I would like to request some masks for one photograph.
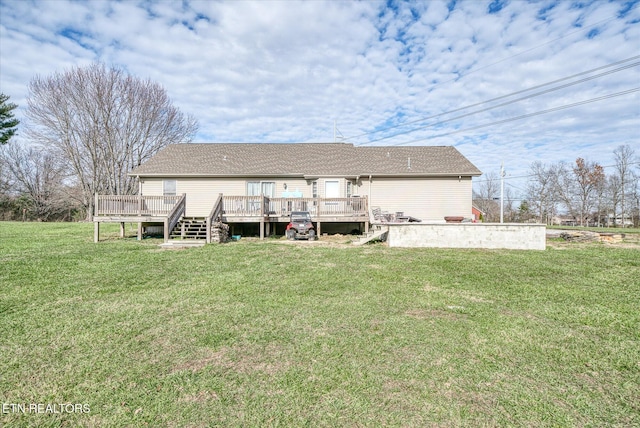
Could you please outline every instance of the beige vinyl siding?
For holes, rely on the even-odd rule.
[[[218,196],[221,193],[228,195],[245,195],[246,186],[244,180],[232,179],[218,179],[196,178],[178,178],[177,189],[178,194],[186,194],[186,210],[185,215],[192,217],[203,217],[209,215]]]
[[[219,194],[222,193],[227,196],[247,196],[247,182],[275,182],[275,197],[282,197],[283,192],[302,192],[302,197],[312,197],[312,189],[305,179],[299,178],[262,178],[258,177],[250,178],[181,178],[176,179],[176,191],[177,195],[186,194],[186,216],[200,217],[207,216],[210,212]],[[163,178],[144,178],[141,185],[143,195],[163,195]],[[287,190],[283,189],[286,182]]]
[[[151,196],[162,196],[163,192],[163,179],[153,178],[140,178],[141,193],[142,195]]]
[[[373,177],[368,192],[366,188],[369,180],[363,181],[362,194],[370,197],[370,208],[380,207],[382,211],[395,212],[401,212],[420,219],[424,222],[443,222],[445,216],[462,216],[471,217],[472,194],[471,177],[456,178],[412,178],[408,179],[390,178],[379,178]]]
[[[254,181],[272,181],[276,183],[275,185],[276,191],[275,197],[283,197],[283,193],[300,192],[302,193],[302,197],[312,197],[312,190],[311,181],[307,182],[307,180],[300,178],[281,178],[273,179],[269,178],[263,179],[258,179],[258,178]],[[287,186],[286,190],[284,187],[285,183]]]
[[[373,177],[370,183],[367,176],[354,183],[352,193],[361,196],[369,196],[369,208],[380,207],[383,211],[394,212],[401,212],[420,219],[424,222],[430,221],[443,222],[445,215],[471,217],[472,190],[470,177],[432,178],[385,178]],[[176,178],[176,191],[177,195],[186,194],[186,215],[201,217],[208,215],[219,193],[229,196],[247,196],[247,182],[275,182],[275,197],[282,197],[284,192],[301,192],[303,197],[312,197],[312,181],[301,178],[281,177],[273,178],[251,177],[247,178]],[[163,178],[143,178],[141,183],[142,195],[163,195]],[[328,181],[339,181],[340,198],[346,196],[346,179],[321,177],[316,180],[318,184],[318,197],[326,197],[325,184]]]

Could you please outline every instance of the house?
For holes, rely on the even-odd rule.
[[[485,213],[485,212],[481,210],[477,207],[474,205],[472,205],[472,220],[475,222],[481,221],[484,219]]]
[[[130,172],[140,180],[140,193],[135,196],[97,196],[94,221],[135,221],[143,225],[164,224],[165,240],[183,218],[204,224],[206,220],[227,223],[234,230],[263,236],[272,233],[282,234],[291,210],[308,210],[318,225],[319,231],[347,233],[368,228],[376,219],[372,214],[383,212],[393,220],[411,217],[426,222],[444,222],[444,216],[469,216],[472,210],[472,178],[482,173],[453,147],[435,146],[391,146],[361,147],[346,143],[258,144],[231,143],[225,144],[179,144],[167,146],[147,162]]]

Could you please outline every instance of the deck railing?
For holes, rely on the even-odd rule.
[[[262,196],[227,196],[219,195],[208,217],[212,218],[224,215],[229,220],[235,217],[255,217],[258,222],[261,217],[288,217],[292,211],[308,211],[314,217],[368,217],[368,197],[330,198],[270,198]],[[114,217],[143,217],[147,216],[166,217],[176,213],[180,208],[176,205],[185,203],[185,195],[171,196],[110,195],[97,195],[95,202],[95,216]]]
[[[96,216],[163,216],[168,215],[184,195],[168,196],[152,196],[130,195],[96,195],[95,208],[94,212]]]
[[[165,242],[168,242],[169,235],[185,212],[186,204],[186,195],[182,194],[179,198],[180,198],[171,211],[167,214],[167,218],[164,223],[164,232]]]
[[[308,211],[312,216],[321,217],[325,216],[342,217],[363,217],[368,215],[368,202],[366,197],[334,198],[263,198],[259,196],[224,196],[224,212],[227,217],[259,217],[262,213],[266,216],[275,216],[284,217],[289,216],[292,211]]]
[[[228,216],[257,217],[260,217],[263,197],[261,196],[223,196],[223,201],[224,213]]]
[[[207,243],[211,243],[212,226],[214,222],[222,221],[221,220],[223,213],[223,195],[224,194],[220,193],[214,204],[212,209],[206,220],[206,232],[207,236],[206,237]]]

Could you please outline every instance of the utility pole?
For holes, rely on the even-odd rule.
[[[504,209],[503,211],[504,203],[504,175],[505,177],[504,169],[504,162],[502,162],[501,165],[500,177],[501,179],[500,203],[500,223],[503,223],[503,219]]]

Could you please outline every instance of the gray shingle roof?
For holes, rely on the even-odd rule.
[[[181,144],[169,145],[144,164],[134,169],[129,175],[150,176],[300,176],[308,177],[335,176],[396,175],[400,176],[451,175],[481,175],[480,171],[457,150],[450,146],[412,146],[356,147],[351,144],[341,143],[306,143],[300,144],[244,143]]]

